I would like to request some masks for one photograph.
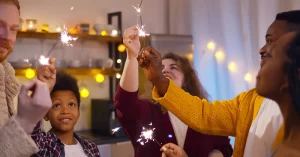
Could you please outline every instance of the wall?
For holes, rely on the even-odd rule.
[[[23,19],[37,19],[40,24],[48,23],[54,25],[53,26],[66,24],[67,27],[73,27],[79,23],[84,22],[92,24],[96,23],[105,24],[107,23],[107,13],[121,11],[123,18],[123,29],[131,26],[137,23],[136,13],[132,6],[133,5],[137,6],[140,0],[75,0],[20,0],[21,6],[21,15]],[[142,11],[143,23],[145,23],[147,32],[152,33],[166,33],[166,20],[167,16],[166,11],[166,0],[144,0],[142,6]],[[72,11],[69,8],[74,7]]]
[[[102,0],[88,0],[84,1],[78,0],[50,0],[46,1],[34,0],[20,0],[21,6],[21,17],[24,19],[37,19],[39,28],[43,24],[49,24],[54,29],[57,25],[62,25],[64,24],[69,28],[73,27],[77,24],[82,22],[89,23],[92,25],[96,23],[105,24],[107,23],[107,13],[121,11],[123,18],[123,29],[136,24],[136,15],[132,5],[136,5],[140,2],[137,0],[112,0],[108,1]],[[51,55],[59,60],[68,60],[66,61],[79,60],[86,61],[90,58],[108,60],[108,49],[106,43],[92,42],[93,41],[84,42],[76,41],[73,47],[67,47],[60,44],[56,46]],[[94,98],[97,99],[109,99],[109,90],[108,77],[105,77],[105,81],[100,84],[95,81],[92,76],[76,76],[79,80],[79,85],[88,88],[90,92],[90,96],[87,98],[82,100],[81,111],[81,115],[74,130],[85,130],[90,129],[90,100]],[[9,62],[17,62],[24,59],[38,59],[40,55],[46,55],[56,41],[52,40],[24,39],[18,39],[15,45],[13,53],[9,57]],[[166,0],[145,0],[143,3],[143,21],[146,25],[147,32],[152,33],[166,33]],[[23,83],[29,80],[22,76],[17,78]],[[50,123],[45,123],[44,127],[47,131],[50,127]],[[71,11],[70,7],[74,7],[75,8]],[[16,103],[17,105],[17,99],[15,99]]]

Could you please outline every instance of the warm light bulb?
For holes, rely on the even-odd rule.
[[[126,47],[124,44],[120,44],[118,47],[118,51],[121,52],[125,52],[126,48]]]
[[[219,61],[223,61],[225,57],[224,53],[222,53],[224,52],[220,50],[216,52],[215,55],[216,59]]]
[[[61,32],[62,30],[62,29],[59,25],[56,29],[56,32]]]
[[[101,74],[97,74],[95,77],[96,82],[101,83],[103,82],[105,78],[103,77],[105,76]]]
[[[228,69],[232,72],[236,72],[237,71],[237,67],[236,63],[232,62],[228,64]]]
[[[26,69],[25,73],[25,77],[29,79],[31,79],[35,77],[35,71],[34,70],[29,68],[30,69]]]
[[[112,30],[111,35],[111,36],[116,37],[118,35],[118,31],[116,30]]]
[[[117,63],[121,64],[120,63],[123,61],[121,59],[117,59]]]
[[[80,96],[84,98],[87,98],[89,96],[89,92],[88,89],[85,88],[81,88],[80,91]]]
[[[252,76],[249,72],[244,75],[244,80],[247,82],[251,82],[252,78]]]
[[[120,79],[121,78],[121,74],[117,73],[116,76],[117,79]]]
[[[212,51],[214,51],[216,47],[216,44],[215,43],[211,41],[212,42],[208,42],[207,46],[207,50],[208,49]]]
[[[73,10],[75,8],[73,7],[72,6],[70,10]]]
[[[102,30],[101,33],[102,36],[107,36],[107,31],[106,30]]]
[[[186,56],[189,60],[193,60],[193,54],[191,53],[187,54]]]

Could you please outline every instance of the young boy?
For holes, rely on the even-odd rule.
[[[50,121],[52,128],[48,133],[41,131],[41,122],[38,123],[32,134],[33,141],[34,140],[39,148],[39,152],[33,155],[33,157],[39,156],[50,157],[100,157],[100,154],[96,144],[90,141],[84,140],[74,133],[74,127],[78,119],[80,114],[79,110],[80,104],[80,99],[79,88],[77,84],[77,80],[69,74],[62,72],[57,72],[56,79],[56,83],[51,91],[52,107],[44,118],[46,121]]]

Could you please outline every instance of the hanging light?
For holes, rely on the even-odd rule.
[[[236,72],[237,70],[237,66],[235,62],[230,62],[228,65],[228,69],[232,72]]]
[[[108,34],[106,30],[102,30],[101,33],[102,36],[107,36],[107,34]]]
[[[193,53],[190,53],[186,55],[187,58],[192,61],[194,56],[193,57]]]
[[[120,44],[118,47],[118,51],[121,52],[125,52],[126,48],[124,44]]]
[[[98,73],[95,77],[96,82],[101,83],[105,80],[104,76],[105,75]]]
[[[81,88],[80,91],[80,96],[83,98],[87,98],[89,95],[89,90],[85,88]]]
[[[29,68],[30,69],[26,69],[25,73],[25,77],[29,79],[31,79],[35,77],[35,71],[33,69]]]
[[[117,79],[120,79],[121,78],[121,74],[117,73],[116,76]]]
[[[225,57],[225,55],[223,51],[220,50],[216,52],[215,55],[216,59],[219,61],[223,61]]]
[[[250,74],[249,72],[244,75],[244,80],[249,83],[252,81],[252,77],[251,72]]]
[[[120,63],[123,61],[121,59],[117,59],[117,63],[121,64]]]
[[[213,41],[209,41],[211,42],[208,42],[207,47],[208,50],[213,51],[216,49],[216,45]]]

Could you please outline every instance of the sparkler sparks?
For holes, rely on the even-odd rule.
[[[121,127],[117,127],[113,129],[112,130],[112,134],[116,134],[114,133],[118,132]]]
[[[132,5],[135,10],[136,10],[137,14],[137,24],[136,26],[139,32],[139,36],[142,37],[144,37],[149,35],[151,35],[146,33],[144,27],[146,26],[144,25],[143,25],[141,13],[142,12],[141,8],[143,0],[141,0],[141,2],[136,6],[138,7],[136,7]]]
[[[155,139],[153,135],[154,133],[155,128],[151,128],[147,129],[144,127],[142,127],[143,131],[141,132],[140,137],[137,141],[138,142],[142,145],[144,145],[150,141],[154,141],[155,142],[161,147],[163,146]],[[152,123],[151,123],[148,125],[152,127]]]
[[[49,52],[47,56],[49,56],[54,48],[58,43],[60,41],[64,44],[68,46],[72,46],[74,45],[70,42],[75,41],[79,38],[75,37],[71,37],[68,32],[67,27],[66,29],[65,25],[63,31],[61,31],[61,36],[60,40],[57,41],[52,47]],[[49,65],[49,58],[42,55],[41,57],[40,55],[39,62],[42,65]]]
[[[73,37],[69,36],[69,34],[66,28],[64,26],[64,29],[61,33],[61,41],[64,45],[65,44],[69,46],[73,46],[73,43],[72,45],[71,41],[75,41],[79,38],[75,37]]]
[[[140,138],[136,141],[138,142],[142,145],[144,145],[151,140],[154,141],[153,133],[154,133],[155,128],[151,129],[145,129],[145,127],[143,127],[143,131],[141,133]]]
[[[39,59],[39,63],[42,65],[49,65],[49,58],[44,57],[46,56],[41,55]]]

